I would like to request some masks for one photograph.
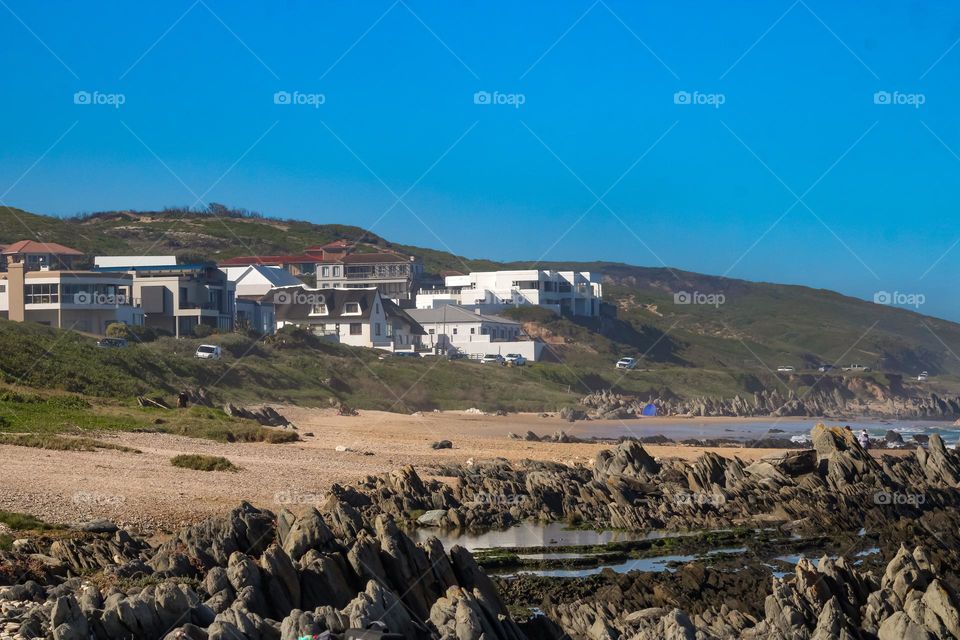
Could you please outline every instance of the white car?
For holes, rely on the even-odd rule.
[[[505,361],[504,357],[498,354],[485,354],[481,360],[481,364],[491,364],[489,363],[504,365]]]
[[[788,366],[784,365],[782,366],[778,366],[777,368],[777,372],[780,373],[794,373],[796,369],[792,366]]]
[[[195,356],[196,358],[217,360],[221,359],[221,350],[220,346],[214,345],[200,345],[196,351]]]
[[[638,363],[636,359],[631,357],[624,357],[617,361],[614,368],[620,369],[624,369],[631,370],[635,369]]]
[[[917,381],[924,382],[928,380],[929,379],[929,375],[927,371],[923,371],[917,376]]]
[[[871,369],[867,366],[859,364],[853,364],[842,369],[845,371],[850,371],[867,372]]]
[[[515,366],[522,366],[527,363],[527,359],[523,355],[513,353],[515,354],[506,354],[505,359],[506,363]]]

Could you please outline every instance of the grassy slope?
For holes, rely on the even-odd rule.
[[[909,376],[925,369],[938,377],[939,383],[953,387],[960,381],[960,362],[949,350],[960,353],[960,325],[815,289],[720,278],[673,270],[599,262],[595,263],[566,263],[562,266],[603,272],[605,279],[605,298],[620,307],[620,320],[587,328],[600,330],[608,339],[568,326],[563,329],[575,345],[555,349],[569,364],[564,383],[578,385],[596,372],[601,374],[618,355],[644,355],[649,366],[659,372],[648,388],[670,387],[679,393],[727,391],[743,388],[744,375],[773,382],[770,370],[783,363],[799,367],[820,362],[861,363]],[[63,220],[0,207],[0,243],[29,237],[28,228],[44,239],[66,243],[92,255],[99,253],[174,253],[188,257],[205,256],[220,258],[253,252],[262,254],[300,251],[306,246],[340,238],[369,242],[371,247],[388,247],[422,256],[427,271],[525,267],[525,263],[503,264],[454,256],[445,252],[395,244],[356,227],[271,219],[222,217],[180,212],[134,214],[129,212],[104,213],[77,220]],[[675,291],[725,294],[726,303],[720,307],[673,304]],[[278,383],[278,378],[298,373],[264,365],[229,373],[224,382],[234,384],[239,376],[263,376],[263,383]],[[175,374],[203,378],[202,372],[190,362],[178,362]],[[148,383],[159,378],[151,359],[141,362]],[[404,390],[404,372],[393,371],[389,375]],[[458,396],[452,388],[448,397],[437,400],[440,405]],[[695,366],[700,372],[676,370]],[[353,380],[358,390],[366,384]]]

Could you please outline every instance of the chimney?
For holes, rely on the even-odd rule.
[[[22,262],[13,262],[8,265],[8,274],[7,278],[8,288],[8,319],[12,321],[21,322],[25,322],[25,264]]]
[[[481,311],[479,307],[475,307],[475,314],[477,315],[481,315]]]

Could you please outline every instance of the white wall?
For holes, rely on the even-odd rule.
[[[175,256],[98,256],[94,258],[94,266],[106,268],[114,267],[173,266],[177,264],[177,260]]]

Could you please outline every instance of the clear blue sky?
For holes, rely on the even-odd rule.
[[[877,290],[925,295],[921,312],[960,320],[954,276],[960,265],[959,197],[960,4],[942,2],[620,2],[615,0],[555,2],[227,2],[97,3],[2,0],[0,10],[4,99],[0,103],[0,202],[37,212],[59,214],[122,208],[146,209],[213,201],[274,215],[365,226],[390,239],[494,259],[610,260],[828,288],[871,300]],[[74,104],[77,91],[122,94],[123,105]],[[323,94],[323,105],[273,103],[277,91]],[[522,105],[474,103],[477,91],[521,94]],[[676,104],[674,95],[684,90],[696,101],[724,104]],[[878,90],[909,104],[875,104]]]

